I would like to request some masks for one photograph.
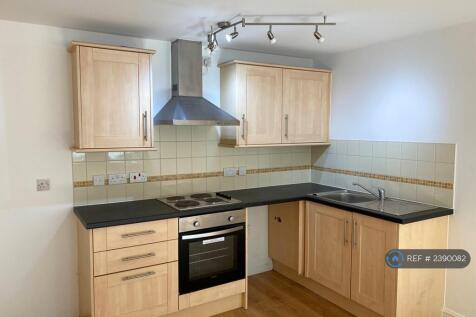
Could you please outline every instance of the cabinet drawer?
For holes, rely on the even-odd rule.
[[[95,252],[110,250],[158,242],[177,239],[178,237],[178,218],[163,220],[109,227],[96,229],[93,230],[93,247]]]
[[[168,241],[144,245],[120,249],[107,251],[98,252],[94,254],[94,276],[96,276],[134,269],[149,266],[156,265],[168,262],[177,261],[178,257],[178,240],[171,240]]]
[[[177,262],[174,262],[165,264],[119,273],[102,276],[94,278],[94,317],[135,317],[158,316],[177,311],[178,307],[178,290],[177,285],[178,275]]]

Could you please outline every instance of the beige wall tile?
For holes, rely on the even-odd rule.
[[[402,143],[402,151],[401,156],[402,154],[402,159],[409,160],[414,160],[416,161],[418,157],[418,147],[417,143],[413,143],[405,142],[406,143]]]
[[[126,199],[126,185],[122,184],[118,184],[120,185],[111,185],[105,186],[107,189],[107,198],[108,202],[116,202],[125,201]]]
[[[86,153],[82,153],[72,152],[72,161],[75,162],[85,162],[86,160]]]
[[[435,189],[436,188],[427,186],[417,185],[416,188],[416,192],[417,192],[416,196],[416,200],[419,202],[430,204],[434,204],[435,202]]]
[[[177,174],[188,174],[192,172],[192,159],[190,158],[180,158],[178,159],[177,160]]]
[[[255,188],[259,186],[259,178],[258,174],[250,174],[246,175],[246,182],[247,188]]]
[[[190,158],[192,155],[192,142],[177,142],[177,158]]]
[[[434,180],[435,178],[435,163],[431,162],[423,161],[418,161],[417,164],[417,178],[421,179],[430,180]]]
[[[206,155],[209,156],[218,156],[220,155],[221,147],[220,149],[214,141],[208,142],[207,141]]]
[[[235,187],[234,187],[236,190],[241,189],[246,189],[247,187],[247,180],[246,176],[239,176],[235,177]]]
[[[454,183],[454,164],[450,163],[436,163],[435,168],[435,180],[439,181],[448,182]]]
[[[382,141],[374,141],[376,142],[372,142],[372,146],[373,156],[382,158],[386,157],[386,147],[387,143]]]
[[[88,204],[97,204],[106,203],[107,201],[107,192],[106,187],[108,186],[96,186],[87,188]]]
[[[168,141],[175,142],[176,140],[176,127],[174,126],[165,125],[161,125],[159,126],[158,127],[160,132],[159,133],[159,138],[156,139],[156,141]]]
[[[386,157],[389,158],[397,159],[401,159],[402,155],[402,144],[399,142],[386,142]]]
[[[207,179],[206,177],[206,182],[207,192],[215,192],[220,191],[220,183],[221,177],[208,177]]]
[[[161,197],[161,182],[147,182],[149,183],[144,183],[144,199],[152,199],[156,198]]]
[[[373,149],[372,142],[370,141],[359,141],[359,155],[362,156],[373,156]]]
[[[162,181],[161,184],[161,195],[162,197],[166,197],[170,196],[177,195],[177,183],[174,179],[173,181]]]
[[[161,175],[161,160],[157,159],[153,160],[144,160],[143,162],[144,172],[149,176],[157,176]]]
[[[177,137],[177,141],[191,141],[192,137],[191,138],[191,133],[192,129],[191,126],[177,126],[176,131]]]
[[[348,140],[347,147],[347,154],[349,155],[353,155],[355,156],[360,155],[359,141],[353,140],[349,141]]]
[[[412,178],[416,178],[417,174],[417,162],[412,160],[401,160],[401,170],[400,175],[403,177]]]
[[[401,183],[390,181],[385,181],[385,185],[384,187],[386,191],[386,196],[394,198],[399,198],[400,196],[400,188],[399,184]]]
[[[149,151],[142,152],[138,151],[136,152],[125,152],[125,159],[128,160],[142,160],[144,158],[144,154],[147,153],[149,153]]]
[[[87,176],[87,172],[86,163],[73,163],[73,180],[74,182],[79,181],[84,181],[88,180]]]
[[[211,140],[218,141],[220,138],[220,132],[219,127],[215,127],[214,126],[207,128],[207,140]]]
[[[142,183],[136,183],[132,184],[126,184],[126,199],[129,200],[140,200],[144,199],[144,184]]]
[[[160,163],[161,167],[161,175],[173,175],[177,173],[177,159],[162,159]]]
[[[93,152],[91,153],[86,153],[86,160],[89,162],[98,162],[105,161],[106,159],[106,157],[105,152]]]
[[[88,188],[74,188],[74,197],[73,195],[74,201],[74,205],[77,206],[87,205],[88,204],[87,189]]]
[[[193,126],[192,129],[192,141],[207,141],[208,129],[208,127],[206,126]]]
[[[269,168],[271,166],[270,161],[270,155],[268,154],[264,154],[262,155],[258,155],[258,167],[261,168]]]
[[[92,180],[92,177],[95,175],[105,175],[107,174],[106,169],[106,162],[88,162],[87,165],[87,176],[88,180]]]
[[[191,156],[194,157],[203,157],[207,156],[207,142],[205,141],[197,141],[191,143]]]
[[[337,154],[337,145],[338,141],[336,140],[330,140],[330,144],[327,150],[327,153],[330,154]]]
[[[203,173],[207,171],[207,161],[206,157],[195,157],[197,158],[192,158],[192,173]]]
[[[357,158],[359,159],[358,167],[358,171],[362,172],[366,172],[368,173],[372,172],[372,159],[371,157],[361,156]]]
[[[125,172],[125,161],[108,161],[107,164],[107,173],[108,175],[113,174],[124,174]]]
[[[137,172],[142,172],[144,169],[144,165],[143,160],[132,160],[130,161],[126,161],[125,164],[125,171],[126,173]]]
[[[434,196],[435,202],[434,200],[435,205],[436,205],[449,208],[453,208],[453,190],[440,188],[435,188],[435,198]]]
[[[270,186],[270,173],[261,173],[259,174],[258,175],[258,182],[260,187],[269,186]]]
[[[235,177],[221,177],[220,185],[220,189],[221,191],[234,190],[235,188],[235,180],[234,182]]]
[[[335,168],[342,169],[348,169],[349,165],[348,160],[348,156],[346,155],[337,154],[336,157],[334,165]]]
[[[207,157],[207,172],[216,172],[221,170],[221,165],[220,158],[218,157]]]
[[[226,157],[220,157],[220,169],[231,167],[234,167],[235,165],[235,156],[228,156]]]
[[[119,160],[124,160],[125,158],[124,152],[107,152],[107,160],[112,160],[110,161]]]
[[[394,159],[388,158],[387,160],[386,173],[384,174],[388,175],[395,176],[400,176],[401,170],[401,160],[399,159]]]
[[[192,192],[196,193],[207,192],[207,185],[206,178],[201,178],[199,179],[192,179]]]
[[[455,161],[455,148],[456,148],[454,144],[436,144],[435,147],[435,154],[436,162],[445,163],[454,163]]]
[[[336,140],[336,154],[348,155],[346,154],[348,153],[347,146],[347,141],[343,140]]]
[[[416,201],[417,199],[417,192],[416,185],[412,184],[410,184],[400,183],[399,186],[400,198],[406,200],[412,201]]]
[[[176,158],[177,156],[177,143],[175,142],[160,142],[160,156],[162,159],[171,158]]]
[[[418,161],[423,161],[434,162],[435,160],[435,144],[425,143],[418,143]]]
[[[180,195],[185,195],[190,194],[193,192],[192,185],[192,180],[188,179],[189,180],[177,180],[177,194]]]

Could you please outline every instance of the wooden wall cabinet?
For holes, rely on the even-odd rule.
[[[302,68],[237,61],[232,61],[220,65],[221,75],[221,107],[226,111],[241,120],[240,127],[221,127],[221,144],[228,146],[246,147],[253,146],[267,146],[325,144],[328,140],[330,101],[330,89],[331,75],[330,71],[310,68]]]
[[[137,49],[78,42],[73,42],[71,46],[73,61],[74,109],[75,151],[140,150],[152,149],[152,138],[153,134],[152,113],[151,55],[156,52],[152,50]]]
[[[305,247],[304,276],[300,275],[295,269],[285,262],[296,263],[280,256],[285,251],[275,251],[270,247],[270,256],[273,260],[275,270],[294,280],[357,316],[414,317],[423,317],[440,316],[444,300],[445,269],[392,269],[385,264],[385,254],[392,249],[443,249],[447,248],[447,233],[448,217],[435,218],[408,224],[399,224],[313,202],[306,202],[304,249]],[[284,232],[291,241],[296,234],[296,226],[291,223],[289,229],[283,228],[278,231],[271,226],[272,218],[277,212],[270,205],[269,222],[269,239],[275,239],[276,232]],[[300,212],[299,208],[295,207],[294,211],[296,219]],[[298,257],[294,253],[290,253],[294,259]]]

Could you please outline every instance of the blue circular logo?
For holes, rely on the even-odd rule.
[[[402,252],[398,250],[390,250],[387,254],[385,258],[386,263],[389,267],[394,268],[400,268],[402,265],[404,261],[404,256]]]

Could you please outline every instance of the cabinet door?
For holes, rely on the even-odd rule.
[[[282,97],[282,69],[278,68],[257,66],[239,65],[238,72],[238,83],[239,87],[238,104],[242,105],[242,123],[240,135],[245,144],[281,144]]]
[[[323,285],[350,299],[351,263],[351,248],[350,241],[351,233],[352,213],[316,203],[308,203],[306,215],[306,277],[307,277]]]
[[[352,282],[351,299],[372,310],[384,316],[392,316],[395,312],[396,288],[396,270],[387,266],[385,262],[385,256],[388,251],[397,247],[398,229],[398,225],[394,223],[354,213],[353,216],[353,238],[352,261]]]
[[[150,78],[150,58],[149,54],[85,47],[80,47],[80,110],[78,114],[80,122],[80,142],[79,147],[86,149],[101,148],[151,147],[151,101]]]
[[[328,142],[330,95],[330,73],[324,72],[284,69],[283,74],[283,142],[284,143]]]
[[[143,317],[158,316],[173,312],[178,310],[178,275],[177,262],[171,262],[171,263],[97,277],[94,278],[95,312],[95,317]]]
[[[293,202],[269,205],[268,212],[268,253],[270,258],[293,269],[299,274],[303,274],[303,257],[304,247],[303,243],[304,227],[304,201],[300,202]]]

